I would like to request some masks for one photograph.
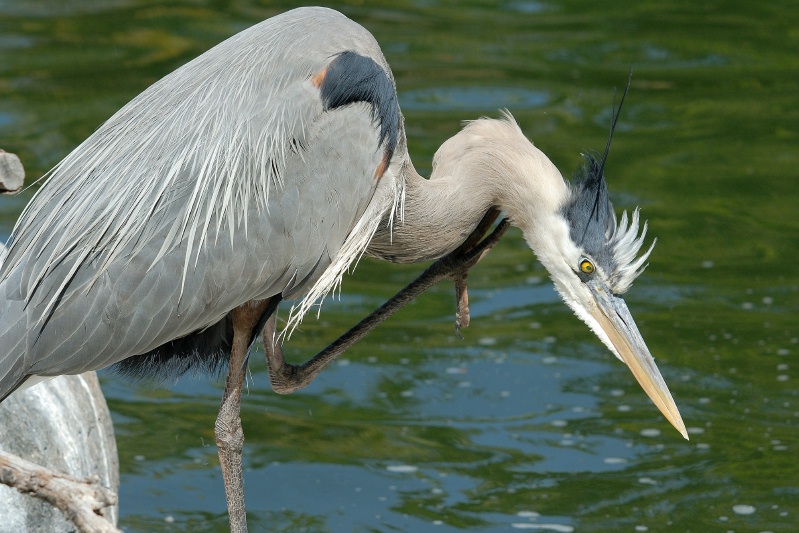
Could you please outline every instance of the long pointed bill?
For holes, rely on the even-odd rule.
[[[629,368],[642,388],[670,423],[688,440],[688,435],[683,421],[669,390],[662,377],[623,299],[610,293],[602,283],[588,282],[588,286],[595,298],[597,306],[591,310],[591,315],[597,321],[615,349],[616,353]]]

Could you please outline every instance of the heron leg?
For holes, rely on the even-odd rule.
[[[466,274],[500,239],[509,226],[507,219],[501,221],[490,235],[482,239],[500,213],[493,208],[484,217],[480,224],[461,246],[446,256],[435,262],[410,284],[315,356],[301,365],[288,364],[284,359],[279,340],[276,335],[275,314],[270,315],[264,326],[262,333],[272,389],[279,394],[288,394],[306,386],[340,354],[363,338],[367,333],[442,279],[454,279],[456,287],[457,308],[456,317],[456,331],[459,335],[460,326],[468,326],[469,321],[468,298],[466,287]]]
[[[455,290],[456,296],[456,310],[455,333],[459,338],[463,338],[460,332],[461,327],[468,327],[470,323],[470,314],[468,304],[468,295],[466,283],[467,272],[464,272],[454,277]]]
[[[226,384],[215,427],[215,437],[224,481],[231,533],[246,533],[247,529],[242,466],[242,456],[244,436],[240,415],[241,396],[248,355],[248,350],[253,338],[253,332],[257,327],[265,310],[268,306],[269,300],[245,304],[231,311],[234,332]]]
[[[262,336],[271,386],[273,390],[281,394],[287,394],[305,386],[315,378],[315,373],[297,371],[301,366],[288,364],[284,358],[280,341],[277,336],[276,323],[276,312],[268,317],[262,331]]]

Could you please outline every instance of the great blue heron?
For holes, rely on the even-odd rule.
[[[641,271],[652,248],[639,257],[647,226],[639,233],[638,211],[617,221],[608,197],[603,168],[606,156],[586,156],[586,165],[569,186],[546,156],[527,140],[511,115],[471,122],[437,150],[430,179],[421,178],[410,161],[392,74],[374,37],[362,27],[329,8],[303,8],[276,16],[234,36],[159,81],[122,108],[52,170],[16,225],[0,278],[0,399],[44,376],[78,373],[111,365],[128,375],[178,375],[190,368],[216,369],[228,364],[227,382],[216,430],[233,530],[246,528],[242,496],[239,399],[249,346],[263,327],[271,382],[280,393],[305,385],[348,344],[339,342],[303,366],[285,365],[275,331],[275,310],[282,299],[296,299],[287,328],[290,332],[310,307],[339,283],[343,274],[363,253],[400,264],[446,257],[425,279],[422,289],[443,276],[453,277],[464,297],[463,274],[490,244],[474,245],[499,210],[506,214],[546,268],[563,299],[617,357],[627,364],[652,401],[687,439],[686,430],[674,402],[621,296]]]

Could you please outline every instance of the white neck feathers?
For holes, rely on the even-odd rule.
[[[568,195],[568,188],[559,172],[546,156],[527,139],[511,116],[507,112],[502,120],[482,119],[467,123],[463,130],[445,142],[436,153],[430,180],[422,179],[407,159],[398,173],[406,181],[406,191],[404,221],[395,221],[392,230],[382,226],[369,247],[369,253],[396,262],[416,262],[437,258],[454,249],[471,233],[489,208],[497,207],[503,210],[513,224],[522,230],[528,242],[535,250],[539,243],[535,240],[542,224],[549,225]]]

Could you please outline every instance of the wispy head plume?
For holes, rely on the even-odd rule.
[[[626,95],[630,87],[632,72],[632,68],[617,107],[615,95],[609,134],[605,149],[601,156],[596,153],[583,154],[585,162],[575,175],[571,187],[571,197],[564,207],[563,212],[570,226],[570,235],[574,242],[594,258],[606,274],[611,288],[615,293],[620,294],[628,290],[634,279],[642,272],[654,244],[640,257],[636,257],[642,246],[647,227],[644,223],[639,237],[639,211],[635,210],[629,220],[627,213],[623,213],[618,223],[610,200],[604,174],[604,167],[608,157],[612,139]]]

